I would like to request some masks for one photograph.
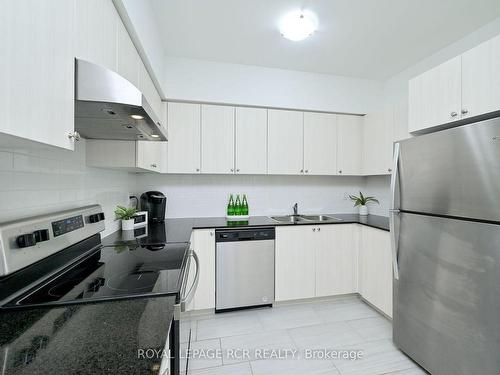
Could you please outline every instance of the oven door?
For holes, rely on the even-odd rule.
[[[187,375],[189,367],[190,344],[193,339],[193,328],[195,321],[191,318],[190,309],[189,307],[197,288],[199,277],[199,259],[194,250],[189,250],[184,272],[179,301],[174,307],[174,318],[173,353],[173,360],[172,362],[173,374],[178,375]]]

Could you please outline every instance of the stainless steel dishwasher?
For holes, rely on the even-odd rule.
[[[250,307],[271,306],[274,301],[275,289],[274,279],[275,253],[275,228],[249,228],[220,230],[216,231],[216,312],[220,312]]]

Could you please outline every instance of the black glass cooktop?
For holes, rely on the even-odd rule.
[[[148,295],[158,295],[175,294],[179,293],[181,274],[187,243],[161,243],[155,240],[151,243],[143,241],[129,241],[117,245],[98,248],[93,252],[58,275],[22,296],[8,303],[6,307],[37,305],[67,304],[92,301],[102,299],[112,299],[138,297]]]

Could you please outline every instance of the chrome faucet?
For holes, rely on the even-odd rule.
[[[295,203],[293,206],[293,212],[294,216],[297,216],[298,214],[298,203]]]

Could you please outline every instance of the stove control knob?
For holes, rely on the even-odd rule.
[[[36,245],[36,240],[34,232],[29,234],[25,234],[21,235],[16,238],[17,246],[18,244],[19,248],[23,248],[30,247]]]
[[[97,223],[105,219],[104,213],[100,212],[102,213],[100,213],[89,215],[88,219],[90,223]]]
[[[49,230],[47,229],[44,229],[36,231],[33,234],[37,243],[40,242],[48,241],[50,239],[49,234]]]

